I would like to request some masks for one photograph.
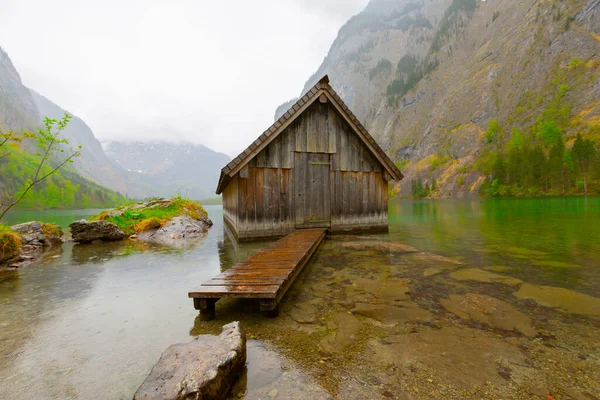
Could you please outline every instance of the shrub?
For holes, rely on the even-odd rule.
[[[465,177],[461,175],[457,179],[457,184],[461,186],[464,186],[465,182]]]
[[[46,236],[62,236],[62,228],[59,226],[55,224],[47,223],[41,223],[41,228],[43,232]]]
[[[13,231],[10,227],[6,225],[0,224],[0,261],[8,260],[18,254],[21,248],[22,244],[22,238],[17,232]]]
[[[380,59],[375,67],[369,71],[369,79],[372,80],[377,76],[380,74],[387,74],[391,72],[392,68],[392,64],[389,60],[385,59]]]
[[[499,123],[497,119],[493,119],[489,121],[488,125],[488,129],[485,134],[486,143],[488,143],[488,144],[492,143],[500,132],[500,128]]]

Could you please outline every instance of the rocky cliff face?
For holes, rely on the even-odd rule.
[[[561,124],[567,143],[576,132],[587,132],[600,121],[600,38],[599,34],[600,2],[596,0],[557,1],[463,0],[372,0],[363,12],[352,18],[342,27],[327,56],[318,70],[306,83],[305,90],[324,74],[329,74],[333,86],[394,160],[398,162],[407,178],[397,187],[401,195],[410,195],[410,180],[418,176],[425,181],[437,180],[439,190],[434,194],[439,197],[476,195],[484,175],[477,167],[478,160],[488,151],[500,148],[510,140],[515,128],[530,136],[539,115],[556,104],[560,86],[566,90],[560,97],[564,120]],[[489,144],[485,134],[491,120],[497,120],[501,128],[495,143]]]
[[[11,130],[26,130],[35,127],[40,118],[38,111],[28,90],[22,83],[21,79],[6,52],[0,46],[0,120],[4,129]]]

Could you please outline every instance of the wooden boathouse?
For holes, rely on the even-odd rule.
[[[329,84],[329,77],[325,76],[289,109],[289,110],[237,157],[222,169],[216,193],[223,194],[224,220],[238,240],[242,240],[286,235],[298,228],[327,228],[332,232],[366,230],[388,230],[388,182],[401,180],[403,175],[362,125]]]
[[[236,237],[241,240],[277,236],[286,236],[187,293],[204,321],[215,318],[215,303],[222,298],[259,299],[261,310],[272,316],[278,315],[280,301],[322,241],[327,231],[388,230],[387,197],[389,180],[402,180],[402,174],[330,86],[326,75],[278,120],[242,153],[222,169],[216,194],[223,194],[224,220]]]

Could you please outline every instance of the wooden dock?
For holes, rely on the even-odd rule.
[[[210,320],[215,318],[215,303],[222,298],[245,298],[260,299],[260,309],[272,317],[278,315],[280,301],[322,241],[327,231],[326,227],[317,229],[309,229],[297,230],[289,234],[265,248],[255,253],[247,259],[204,283],[198,288],[189,292],[188,296],[193,299],[195,308],[200,311],[202,320]]]

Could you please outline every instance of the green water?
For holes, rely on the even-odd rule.
[[[218,301],[216,321],[201,322],[187,297],[188,290],[238,262],[268,243],[235,244],[224,235],[221,206],[206,207],[215,224],[201,244],[183,251],[131,242],[96,245],[64,244],[62,253],[49,255],[41,264],[0,274],[0,394],[7,399],[130,399],[166,347],[201,333],[217,333],[222,325],[240,319],[252,339],[248,369],[233,394],[247,399],[284,398],[319,398],[360,399],[399,398],[407,393],[418,399],[529,399],[534,388],[560,399],[575,391],[600,396],[600,292],[600,198],[578,198],[404,201],[390,203],[390,233],[384,234],[334,236],[327,238],[283,300],[279,318],[264,318],[256,302],[243,300]],[[51,212],[34,218],[57,223]],[[73,211],[73,220],[84,216]],[[69,225],[68,217],[59,224]]]
[[[9,225],[32,221],[40,221],[48,223],[54,223],[66,229],[71,222],[80,219],[86,219],[93,215],[100,213],[103,209],[81,209],[79,210],[53,210],[31,211],[12,211],[7,214],[4,219],[3,222]]]

